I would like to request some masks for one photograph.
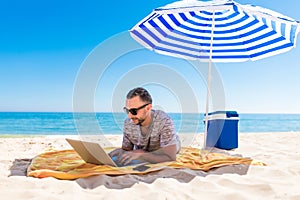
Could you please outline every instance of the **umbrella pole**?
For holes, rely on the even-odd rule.
[[[211,76],[212,58],[212,49],[213,39],[215,24],[215,12],[213,9],[212,26],[211,38],[210,45],[210,49],[209,62],[208,71],[207,84],[207,88],[206,105],[205,123],[204,138],[204,149],[208,148],[207,147],[206,143],[207,139],[208,127],[208,120],[209,104],[210,90],[211,80]]]
[[[211,69],[211,61],[209,62],[208,71],[207,86],[207,90],[206,103],[206,107],[205,122],[204,140],[204,149],[206,149],[207,131],[208,133],[208,120],[209,104],[210,89],[211,75],[210,77]]]

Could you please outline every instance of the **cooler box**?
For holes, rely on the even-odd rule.
[[[228,150],[233,149],[238,147],[238,126],[239,116],[237,112],[235,111],[217,111],[208,114],[208,128],[206,140],[206,147],[215,147]],[[204,124],[205,122],[205,116],[204,118]]]

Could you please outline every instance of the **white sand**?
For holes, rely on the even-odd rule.
[[[300,133],[290,132],[292,133],[239,133],[239,148],[229,152],[240,154],[245,157],[249,157],[264,162],[269,165],[264,167],[252,166],[248,168],[244,166],[232,166],[219,168],[208,173],[199,171],[197,172],[187,169],[179,170],[170,169],[141,176],[130,175],[113,177],[103,175],[70,181],[58,180],[54,178],[46,178],[42,179],[27,177],[24,174],[30,159],[42,152],[52,148],[57,149],[68,149],[72,148],[65,142],[64,136],[30,137],[8,138],[0,138],[0,189],[1,199],[47,199],[51,200],[60,199],[148,199],[226,199],[232,200],[239,199],[300,199]],[[186,146],[192,143],[202,145],[202,135],[196,138],[192,135],[182,137]],[[117,146],[121,144],[121,136],[107,136],[105,137],[112,143],[107,145]]]

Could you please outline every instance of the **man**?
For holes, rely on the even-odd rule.
[[[124,123],[122,147],[111,152],[110,157],[117,156],[120,163],[125,165],[136,159],[146,161],[152,163],[156,163],[176,160],[176,154],[180,149],[180,141],[178,136],[175,131],[174,125],[172,120],[165,112],[158,110],[152,110],[152,98],[148,91],[143,88],[139,87],[134,89],[133,89],[127,94],[126,105],[124,109],[128,116]]]

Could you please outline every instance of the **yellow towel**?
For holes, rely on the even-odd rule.
[[[153,164],[147,164],[148,170],[142,171],[134,170],[135,166],[118,167],[114,167],[106,165],[97,165],[86,163],[80,157],[74,150],[62,150],[43,153],[35,157],[28,168],[27,175],[33,177],[41,178],[50,177],[54,177],[58,179],[70,180],[102,174],[111,175],[136,174],[144,174],[160,170],[167,167],[176,168],[189,168],[195,170],[200,170],[207,171],[213,168],[229,165],[238,164],[254,165],[265,166],[266,164],[247,158],[231,156],[225,154],[208,152],[196,148],[188,147],[183,147],[177,156],[176,161]]]

